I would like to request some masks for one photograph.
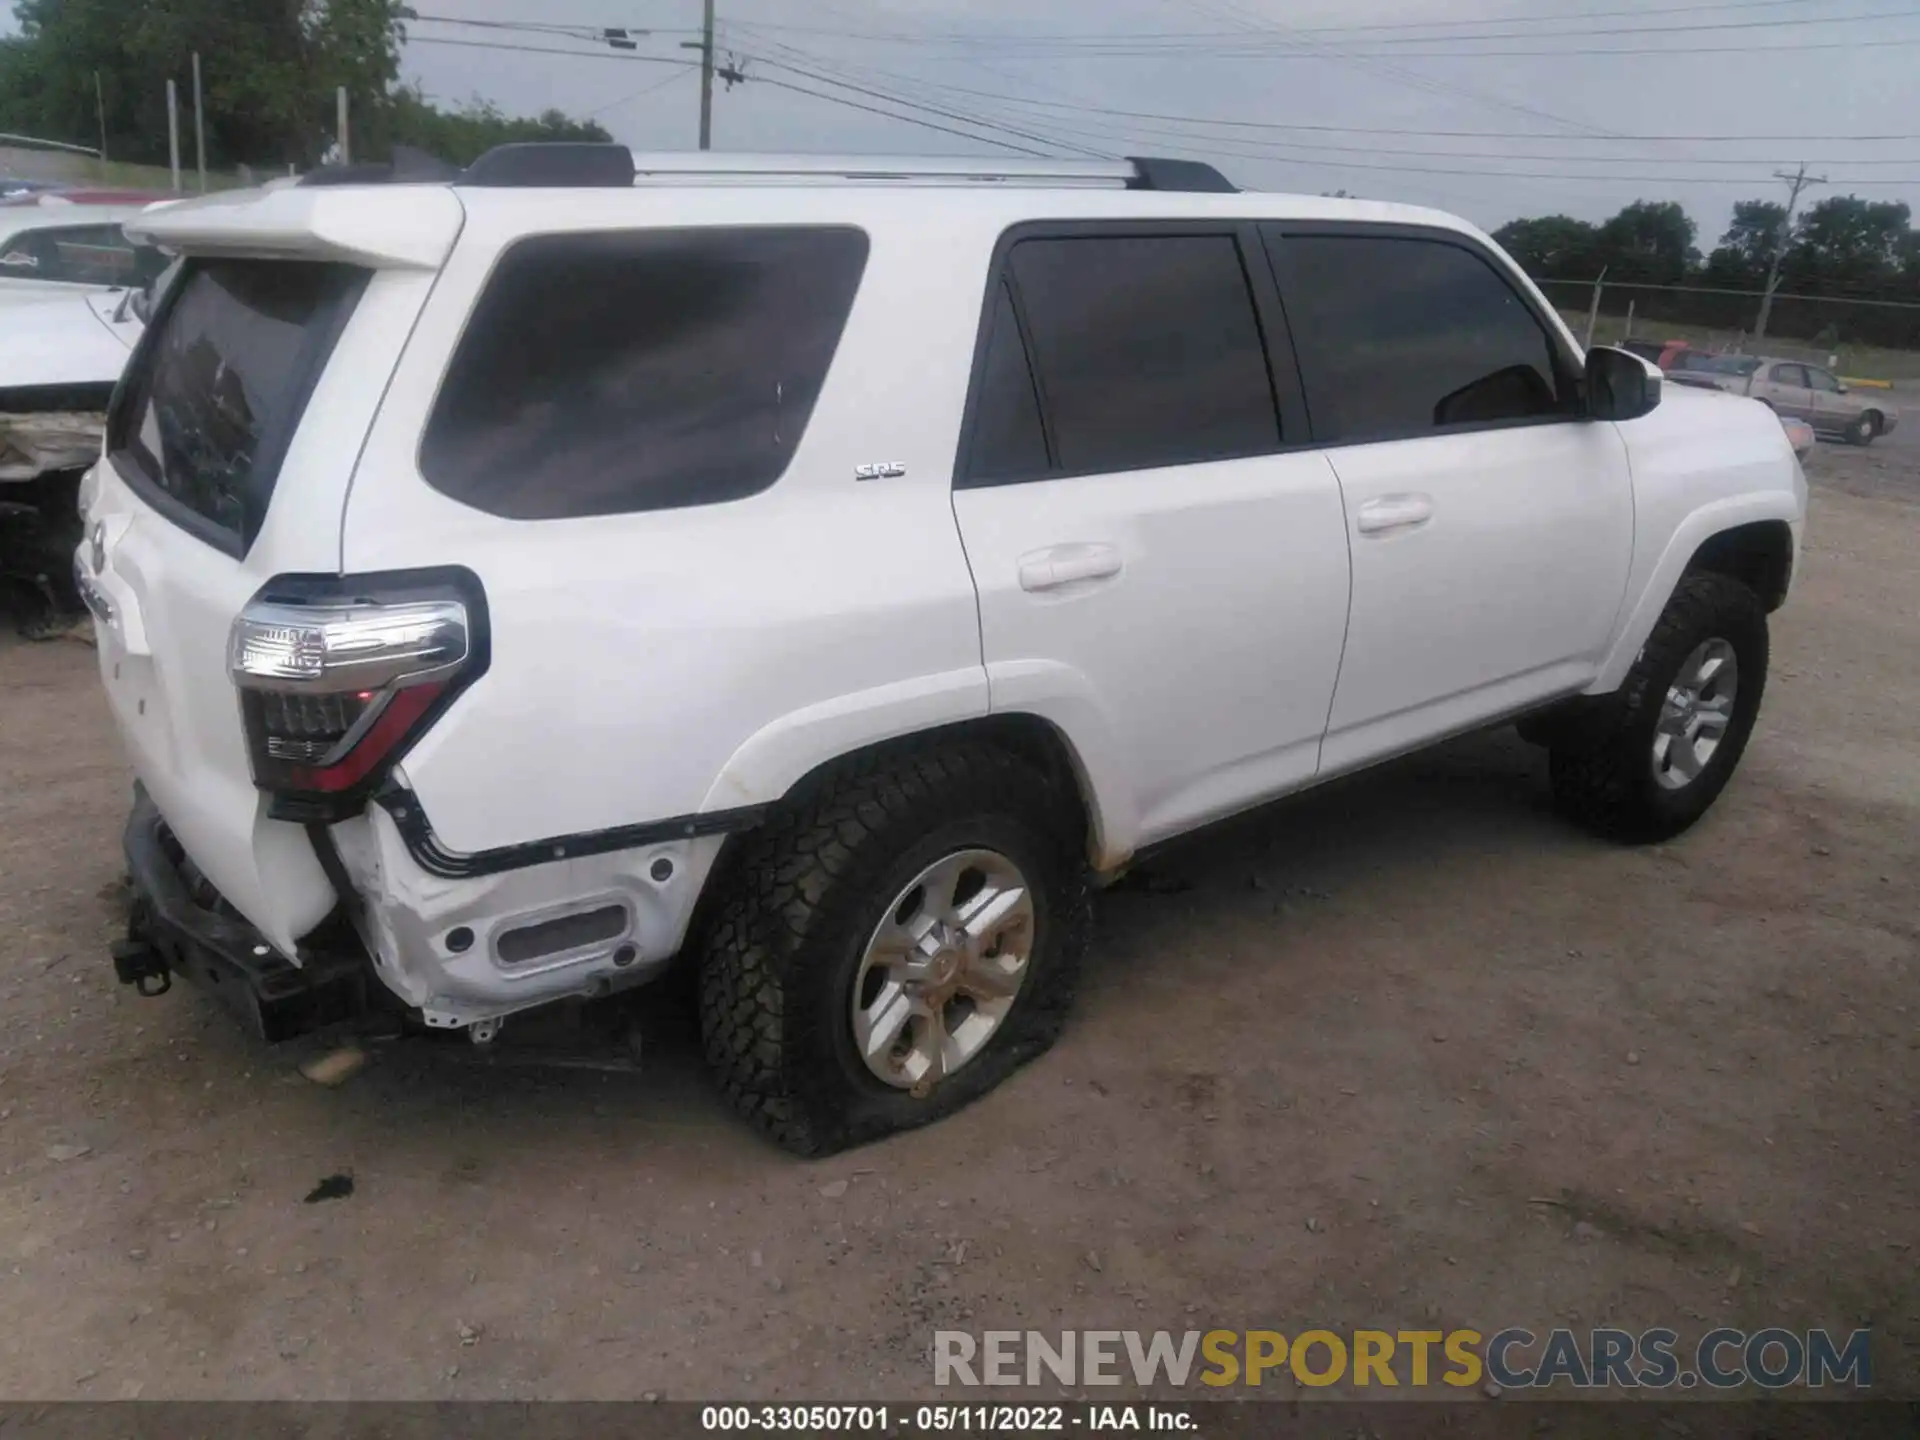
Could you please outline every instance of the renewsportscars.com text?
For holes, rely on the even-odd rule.
[[[934,1382],[941,1386],[1096,1385],[1254,1387],[1284,1378],[1306,1387],[1471,1387],[1490,1382],[1504,1389],[1687,1389],[1871,1387],[1871,1331],[1856,1329],[1840,1340],[1824,1329],[1713,1329],[1686,1347],[1675,1330],[1554,1329],[1541,1336],[1521,1326],[1484,1335],[1475,1330],[1231,1331],[945,1331],[934,1333]]]

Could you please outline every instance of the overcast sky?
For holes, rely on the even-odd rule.
[[[1678,199],[1699,224],[1701,248],[1713,248],[1735,199],[1786,194],[1770,173],[1803,160],[1834,183],[1807,192],[1920,201],[1920,0],[743,0],[717,0],[721,56],[745,69],[747,82],[715,95],[714,146],[724,149],[1004,154],[992,141],[1043,153],[1166,154],[1211,159],[1244,188],[1353,194],[1439,205],[1492,229],[1512,217],[1559,212],[1599,220],[1635,198]],[[557,108],[595,119],[634,148],[693,148],[698,130],[694,50],[702,0],[410,0],[421,18],[410,24],[403,72],[441,102],[488,99],[511,113]],[[646,29],[634,51],[614,51],[586,37],[610,26]]]

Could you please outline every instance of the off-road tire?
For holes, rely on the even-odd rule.
[[[1844,433],[1847,443],[1858,446],[1869,446],[1879,433],[1879,421],[1876,413],[1869,411],[1863,413],[1851,422]]]
[[[1550,750],[1550,780],[1558,807],[1573,821],[1604,837],[1628,843],[1648,843],[1667,839],[1687,829],[1711,806],[1736,767],[1754,726],[1764,690],[1769,641],[1765,608],[1752,589],[1724,575],[1702,572],[1684,576],[1611,704],[1606,724],[1594,727],[1576,743],[1563,743]],[[1716,636],[1732,645],[1738,666],[1738,681],[1730,724],[1710,760],[1692,781],[1676,791],[1661,787],[1651,768],[1654,734],[1667,690],[1696,646]]]
[[[797,805],[779,807],[747,838],[725,894],[699,940],[700,1018],[706,1058],[730,1104],[777,1143],[800,1155],[824,1155],[943,1117],[985,1093],[1051,1045],[1069,1008],[1087,935],[1090,901],[1083,828],[1074,799],[1033,765],[996,747],[968,742],[853,763]],[[861,955],[885,908],[926,864],[955,849],[993,848],[1011,859],[1027,879],[1035,906],[1035,943],[1019,998],[982,1051],[923,1095],[885,1085],[864,1066],[851,1039],[850,1001]]]

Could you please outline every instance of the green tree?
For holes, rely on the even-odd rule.
[[[1702,275],[1703,283],[1725,289],[1755,289],[1762,286],[1776,249],[1785,239],[1786,210],[1784,205],[1769,200],[1747,200],[1734,203],[1732,223],[1721,238],[1721,243],[1708,258]]]
[[[495,145],[529,141],[611,141],[610,133],[593,121],[575,121],[554,108],[532,118],[506,116],[493,102],[475,99],[452,111],[434,106],[415,87],[405,86],[392,92],[375,135],[371,136],[365,153],[382,159],[394,144],[410,146],[458,166],[464,166]]]
[[[243,164],[266,169],[317,164],[335,141],[335,87],[348,88],[355,158],[382,158],[393,141],[443,149],[447,159],[463,164],[482,138],[608,138],[598,126],[578,124],[553,111],[535,121],[514,119],[478,101],[451,114],[436,110],[415,90],[397,86],[405,9],[399,0],[13,0],[21,34],[0,42],[0,128],[85,144],[98,144],[95,75],[104,101],[107,149],[114,158],[164,165],[169,153],[164,79],[180,80],[183,103],[190,103],[191,56],[201,54],[209,164],[224,169]]]
[[[1878,295],[1896,282],[1911,251],[1911,211],[1904,202],[1874,202],[1850,196],[1831,196],[1810,208],[1796,226],[1794,240],[1783,269],[1796,289],[1835,294]]]
[[[1493,232],[1493,238],[1533,277],[1547,279],[1591,280],[1598,270],[1594,259],[1598,236],[1594,225],[1562,215],[1514,220]]]
[[[1698,261],[1698,252],[1692,247],[1697,227],[1677,202],[1638,201],[1627,206],[1598,228],[1595,259],[1606,268],[1609,281],[1670,285],[1684,283],[1692,266]]]

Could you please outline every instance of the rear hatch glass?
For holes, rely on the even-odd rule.
[[[116,469],[150,505],[198,537],[232,555],[244,555],[265,516],[283,456],[312,390],[364,285],[366,271],[338,264],[288,260],[192,259],[171,285],[130,363],[109,418],[107,446]]]

